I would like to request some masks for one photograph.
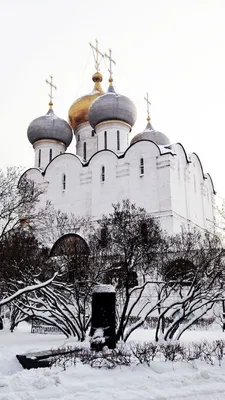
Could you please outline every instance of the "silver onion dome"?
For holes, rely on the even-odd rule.
[[[67,148],[70,144],[73,137],[71,128],[68,123],[64,120],[56,116],[53,110],[50,108],[46,115],[40,117],[33,120],[30,124],[27,131],[27,135],[29,140],[32,144],[39,140],[47,139],[56,140],[64,143]]]
[[[100,123],[106,121],[115,120],[122,121],[128,124],[132,127],[136,121],[137,115],[136,108],[133,102],[127,97],[116,93],[113,87],[114,86],[110,86],[107,93],[97,98],[91,105],[89,109],[88,116],[89,121],[90,125],[94,128]]]
[[[150,140],[154,142],[158,145],[169,145],[170,143],[170,141],[168,137],[164,134],[154,129],[149,121],[144,131],[134,136],[130,144],[131,145],[141,140]]]

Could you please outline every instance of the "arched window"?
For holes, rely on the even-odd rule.
[[[83,156],[84,160],[86,160],[87,154],[87,149],[86,142],[84,142],[83,147]]]
[[[49,162],[51,162],[52,158],[52,149],[50,149],[49,152]]]
[[[120,132],[121,131],[117,130],[117,150],[120,150]]]
[[[95,135],[95,130],[93,130],[91,132],[93,138]]]
[[[144,159],[142,158],[140,158],[140,175],[144,175]]]
[[[106,167],[102,166],[101,171],[101,182],[105,182],[105,168]]]
[[[66,188],[66,176],[65,172],[62,176],[62,190],[65,190]]]
[[[107,131],[105,131],[104,134],[104,149],[107,149]]]
[[[38,156],[38,167],[42,166],[41,165],[41,149],[39,149]]]

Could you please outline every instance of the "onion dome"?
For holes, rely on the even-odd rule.
[[[27,131],[27,135],[29,140],[31,144],[34,144],[36,141],[45,139],[56,140],[64,143],[67,148],[70,144],[73,136],[71,128],[68,123],[64,120],[56,116],[50,105],[50,108],[46,115],[40,117],[33,120],[30,124]]]
[[[101,87],[102,77],[101,73],[97,72],[92,76],[93,83],[94,82],[95,83],[92,92],[88,94],[77,99],[72,105],[69,110],[69,122],[71,127],[75,130],[77,126],[81,124],[82,123],[88,122],[88,111],[90,106],[95,99],[103,94],[104,94],[104,92]]]
[[[116,93],[112,85],[110,84],[109,88],[107,93],[101,96],[94,101],[90,107],[88,115],[90,125],[94,128],[100,123],[106,121],[118,120],[126,123],[133,127],[134,123],[136,122],[137,114],[136,108],[133,102],[127,97]]]
[[[141,140],[150,140],[154,142],[158,145],[169,145],[170,143],[170,141],[166,135],[160,132],[155,130],[152,126],[150,122],[150,118],[148,118],[148,122],[146,127],[144,131],[134,136],[130,143],[131,145]]]

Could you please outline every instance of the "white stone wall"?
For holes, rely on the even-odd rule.
[[[97,152],[97,136],[93,129],[88,122],[79,125],[75,131],[76,143],[76,154],[83,159],[84,159],[84,143],[86,143],[86,159],[88,160],[91,156]]]
[[[51,161],[52,158],[53,159],[60,154],[65,152],[65,146],[63,143],[55,141],[56,140],[48,140],[44,139],[46,140],[42,140],[35,142],[33,146],[35,151],[35,160],[34,167],[37,168],[44,170],[46,167]],[[50,149],[51,150],[51,160],[50,158]]]
[[[42,185],[47,190],[42,198],[42,204],[48,199],[58,208],[67,213],[73,213],[78,216],[90,215],[94,220],[111,211],[113,203],[119,202],[126,198],[143,207],[150,213],[159,220],[163,229],[170,233],[179,232],[183,229],[198,227],[204,229],[213,229],[213,204],[214,198],[212,182],[208,175],[203,176],[202,169],[198,157],[194,154],[187,156],[181,144],[172,145],[172,151],[162,146],[158,146],[152,142],[144,140],[136,143],[128,148],[124,154],[117,156],[112,150],[105,150],[95,153],[88,162],[83,164],[78,156],[65,153],[54,159],[47,167],[43,175],[36,169],[27,170],[27,176]],[[144,161],[144,174],[141,174],[140,165],[141,157]],[[103,165],[105,169],[105,180],[103,183],[101,173]],[[64,189],[62,183],[64,173],[66,177],[66,188]]]

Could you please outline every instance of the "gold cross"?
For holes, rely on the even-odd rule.
[[[50,81],[46,80],[48,79],[45,80],[48,85],[49,83],[50,89],[50,95],[49,93],[50,100],[49,105],[51,109],[53,105],[52,99],[53,101],[53,89],[57,90],[57,88],[54,84],[53,86],[53,78],[50,74]]]
[[[145,102],[146,100],[147,106],[147,121],[150,122],[150,107],[151,103],[148,97],[148,91],[146,94],[146,97],[144,97]]]
[[[104,56],[104,54],[100,52],[98,45],[98,41],[96,38],[96,46],[95,46],[90,42],[89,44],[92,49],[93,55],[95,62],[95,67],[97,72],[99,72],[99,68],[101,60]],[[99,59],[99,54],[102,57],[100,58]]]
[[[109,60],[109,68],[108,70],[110,74],[109,82],[112,83],[113,81],[112,75],[113,73],[112,68],[112,64],[116,65],[116,62],[113,60],[111,55],[112,53],[111,49],[109,49],[109,56],[106,52],[105,54],[105,58],[106,56]]]

